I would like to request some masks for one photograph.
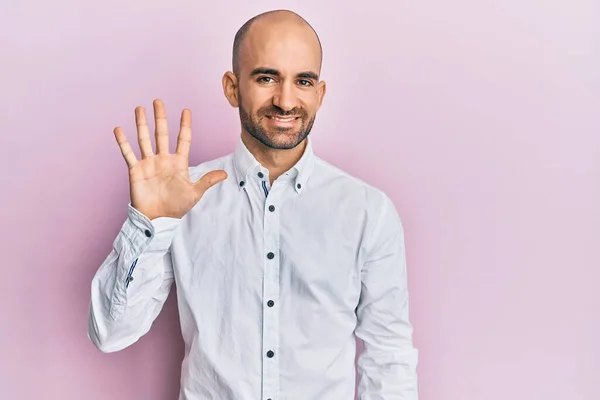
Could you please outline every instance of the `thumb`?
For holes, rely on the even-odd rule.
[[[207,173],[199,180],[194,184],[194,188],[200,199],[208,189],[218,183],[226,179],[228,175],[225,171],[221,170],[215,170]]]

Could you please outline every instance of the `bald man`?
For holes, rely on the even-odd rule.
[[[412,343],[412,327],[409,318],[403,224],[391,200],[384,193],[329,164],[314,153],[309,135],[327,88],[320,76],[323,49],[315,32],[308,23],[294,12],[279,10],[259,15],[246,23],[235,36],[232,68],[221,79],[226,100],[240,111],[241,133],[237,147],[228,155],[190,168],[191,112],[183,109],[175,152],[170,153],[165,108],[160,100],[153,101],[156,149],[152,148],[145,110],[139,106],[135,111],[141,159],[137,159],[120,126],[113,131],[129,170],[131,200],[127,216],[111,250],[92,280],[88,337],[102,352],[114,352],[129,347],[149,331],[175,282],[182,333],[185,344],[179,400],[350,400],[354,399],[356,337],[364,341],[365,349],[358,359],[358,398],[362,400],[417,400],[417,352]]]

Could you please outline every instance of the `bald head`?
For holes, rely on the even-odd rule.
[[[255,16],[242,25],[235,35],[233,46],[232,61],[232,67],[235,75],[239,77],[240,65],[244,57],[244,52],[248,50],[245,45],[247,38],[253,39],[252,37],[255,33],[259,41],[261,37],[271,35],[292,34],[304,36],[309,41],[313,41],[318,52],[319,62],[319,70],[322,62],[322,46],[319,38],[313,27],[303,18],[299,15],[289,10],[272,10]]]
[[[266,149],[293,149],[305,140],[310,132],[326,91],[326,82],[320,78],[322,59],[322,51],[320,41],[314,29],[300,16],[290,11],[276,10],[258,15],[248,21],[240,28],[235,37],[233,52],[233,71],[228,71],[223,75],[222,82],[224,93],[231,106],[239,108],[243,136]]]

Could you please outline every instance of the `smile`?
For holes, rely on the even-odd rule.
[[[283,122],[291,122],[299,118],[300,117],[288,117],[272,116],[268,116],[268,118],[276,121]]]

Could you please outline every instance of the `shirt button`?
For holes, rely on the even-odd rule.
[[[268,307],[273,307],[275,303],[273,302],[275,301],[269,300],[267,303]]]
[[[275,206],[271,205],[269,207],[269,211],[272,212],[276,211],[275,210]]]
[[[269,259],[273,259],[275,255],[273,254],[275,253],[270,252],[267,254],[267,258]]]
[[[244,181],[240,181],[239,183],[240,187],[243,187],[245,183]]]
[[[263,178],[264,176],[265,175],[261,172],[258,172],[258,176],[259,178]]]
[[[269,358],[273,358],[274,356],[274,352],[270,350],[267,353],[267,357]]]
[[[151,235],[152,235],[150,230],[146,229],[145,232],[144,232],[147,237],[151,237]]]
[[[297,185],[298,190],[299,189],[301,188],[301,184],[299,182]]]

